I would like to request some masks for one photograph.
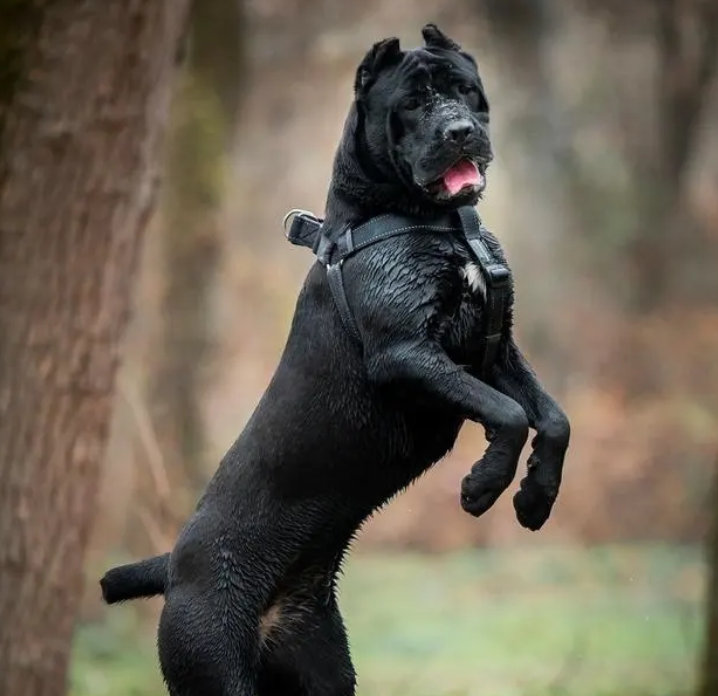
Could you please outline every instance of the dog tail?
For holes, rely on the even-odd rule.
[[[164,594],[166,587],[170,553],[166,553],[161,555],[140,561],[115,567],[107,571],[100,581],[103,600],[109,605],[133,599],[150,597]]]

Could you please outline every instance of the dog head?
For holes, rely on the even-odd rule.
[[[486,170],[493,156],[489,136],[489,106],[474,59],[431,23],[422,29],[425,46],[403,52],[398,39],[390,38],[379,42],[370,49],[358,68],[355,83],[355,106],[357,114],[357,155],[364,161],[365,169],[376,173],[376,178],[395,179],[403,189],[403,195],[412,198],[422,207],[456,207],[476,203],[486,185]]]

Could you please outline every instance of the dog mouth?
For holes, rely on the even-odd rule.
[[[430,194],[443,198],[452,198],[469,193],[480,193],[486,186],[485,168],[470,159],[461,158],[434,180],[422,186]]]

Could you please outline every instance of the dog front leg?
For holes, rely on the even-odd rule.
[[[513,481],[521,451],[528,437],[528,418],[522,407],[517,402],[469,374],[452,362],[446,354],[430,345],[400,345],[367,359],[368,376],[376,385],[396,382],[411,383],[469,419],[482,424],[492,435],[490,443],[482,459],[475,463],[470,472],[462,481],[461,504],[464,510],[477,517],[486,512]]]
[[[519,524],[534,531],[541,528],[548,518],[559,491],[564,461],[570,438],[570,425],[567,417],[559,405],[544,389],[530,365],[512,339],[492,370],[490,382],[502,393],[519,403],[527,414],[530,426],[537,431],[532,443],[532,453],[528,461],[528,470],[514,499],[514,506]]]

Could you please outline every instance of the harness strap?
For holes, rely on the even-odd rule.
[[[352,338],[361,345],[361,336],[352,312],[346,295],[341,268],[343,262],[343,258],[338,263],[327,265],[327,279],[343,324]]]
[[[474,207],[465,206],[458,210],[460,227],[449,213],[429,222],[417,222],[415,218],[394,214],[380,215],[353,229],[348,228],[335,243],[322,232],[323,221],[306,211],[293,210],[285,216],[284,223],[292,216],[291,225],[287,233],[288,240],[293,244],[310,248],[327,270],[328,283],[344,326],[354,341],[361,344],[361,336],[349,304],[344,285],[342,271],[343,261],[358,251],[378,242],[403,234],[421,232],[455,233],[461,230],[479,266],[486,284],[486,305],[483,314],[484,327],[481,349],[482,374],[486,374],[495,361],[501,336],[510,287],[510,274],[507,268],[496,259],[483,238],[481,222]]]
[[[361,336],[346,295],[341,269],[344,260],[355,253],[375,243],[403,234],[421,232],[456,232],[456,225],[448,214],[428,222],[418,222],[413,218],[396,214],[384,214],[371,219],[356,228],[347,228],[336,242],[332,242],[326,235],[322,234],[322,221],[306,211],[293,210],[285,218],[285,224],[289,216],[293,215],[292,223],[287,234],[288,240],[294,244],[311,248],[318,259],[327,269],[328,282],[343,323],[349,334],[357,343],[361,344]]]
[[[486,309],[484,313],[484,327],[482,369],[482,373],[486,375],[496,360],[504,323],[505,311],[507,305],[510,288],[510,274],[506,266],[497,261],[494,257],[483,238],[481,221],[474,209],[469,207],[463,207],[458,210],[464,234],[472,250],[478,261],[486,283]]]
[[[332,263],[339,259],[343,259],[369,246],[392,237],[413,232],[454,232],[456,228],[449,215],[445,215],[429,222],[418,222],[414,219],[405,216],[394,214],[384,214],[371,219],[354,229],[348,228],[338,241],[332,253]]]

